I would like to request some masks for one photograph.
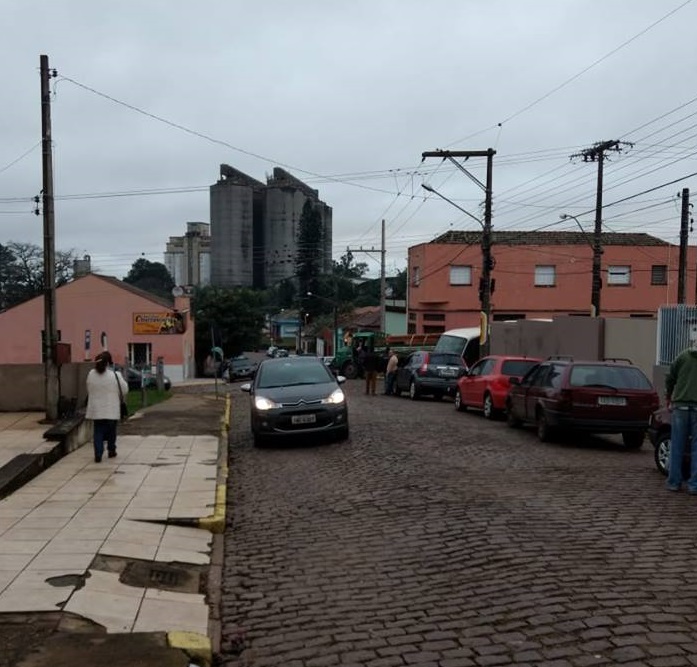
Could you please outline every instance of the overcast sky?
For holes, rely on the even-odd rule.
[[[388,268],[404,267],[407,248],[449,229],[476,229],[477,223],[419,187],[424,181],[479,216],[482,191],[454,167],[430,159],[420,165],[424,149],[494,149],[494,229],[578,229],[573,221],[560,222],[559,213],[575,213],[589,230],[593,224],[596,167],[568,156],[599,140],[618,139],[636,143],[606,166],[606,204],[697,171],[697,37],[697,0],[349,0],[247,1],[123,0],[111,3],[82,0],[3,0],[0,7],[4,29],[0,50],[3,66],[0,117],[0,241],[42,242],[42,219],[32,214],[30,200],[41,188],[39,54],[47,54],[59,77],[52,81],[57,248],[90,254],[98,271],[122,277],[138,256],[161,262],[167,237],[184,234],[186,221],[209,221],[208,186],[217,180],[220,162],[230,164],[261,180],[278,164],[315,187],[334,212],[334,254],[337,258],[348,245],[379,246],[379,219],[387,219]],[[647,232],[677,243],[679,228],[678,190],[697,186],[695,177],[606,209],[605,230]],[[224,143],[214,143],[139,114],[60,77],[66,78]],[[138,191],[148,195],[62,199],[67,196]],[[483,181],[485,160],[471,159],[467,166]],[[186,191],[166,194],[156,192],[169,187]]]

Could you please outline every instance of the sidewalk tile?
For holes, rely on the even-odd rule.
[[[147,597],[142,602],[133,630],[134,632],[177,631],[191,631],[206,635],[208,628],[208,608],[205,603],[195,602],[177,602],[165,599],[152,599]]]
[[[25,553],[18,554],[0,554],[0,571],[21,571],[31,561],[34,555]]]
[[[74,573],[86,571],[94,559],[94,554],[90,553],[40,553],[28,566],[27,570],[42,570],[50,568],[55,569],[62,569],[66,572]]]
[[[125,558],[134,558],[146,560],[150,560],[154,559],[157,549],[157,544],[147,545],[141,543],[113,540],[108,540],[101,548],[99,554],[117,556]]]
[[[36,555],[44,548],[47,543],[46,541],[37,540],[31,541],[21,540],[10,541],[12,540],[0,540],[0,555],[19,554],[31,554]]]
[[[88,591],[83,589],[74,593],[65,607],[65,611],[77,614],[98,623],[106,628],[107,632],[112,633],[131,632],[141,603],[141,598],[96,591]]]

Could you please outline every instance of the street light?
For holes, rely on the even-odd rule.
[[[601,258],[602,252],[600,232],[597,229],[592,240],[586,232],[577,217],[571,214],[562,213],[559,217],[563,220],[571,218],[575,220],[581,231],[591,247],[593,252],[592,267],[591,317],[600,317],[600,300],[602,283],[601,276]]]
[[[337,302],[324,296],[318,295],[308,291],[305,295],[309,297],[314,297],[325,301],[331,304],[333,308],[333,319],[334,323],[333,342],[333,354],[335,358],[338,350],[338,306]]]
[[[491,172],[490,167],[487,171],[486,202],[486,214],[484,222],[442,194],[426,183],[422,183],[422,188],[436,195],[478,222],[482,228],[481,246],[482,254],[482,272],[479,291],[481,312],[480,322],[481,338],[480,348],[483,357],[488,354],[489,346],[489,321],[491,314],[491,300],[492,286],[491,271],[494,264],[491,252]]]

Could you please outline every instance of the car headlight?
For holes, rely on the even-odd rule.
[[[345,395],[341,388],[337,388],[326,398],[321,401],[324,404],[332,404],[337,405],[343,403],[345,400]]]
[[[254,402],[255,406],[257,410],[264,411],[269,410],[273,408],[278,407],[276,403],[262,396],[256,396]]]

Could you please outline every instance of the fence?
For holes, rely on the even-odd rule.
[[[657,365],[669,365],[684,350],[697,341],[697,306],[680,305],[660,306],[658,313],[658,322],[656,360]]]

